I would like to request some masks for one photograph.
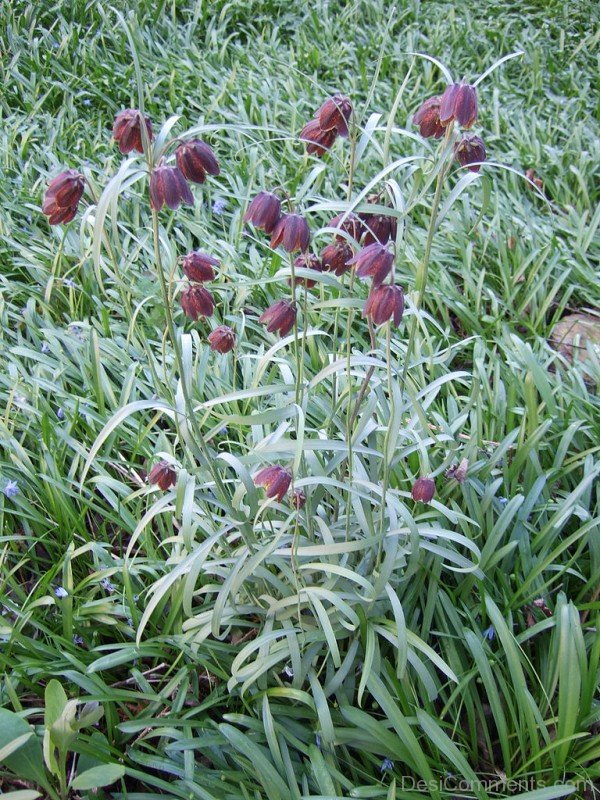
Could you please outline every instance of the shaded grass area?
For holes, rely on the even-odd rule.
[[[210,493],[205,475],[185,459],[177,490],[164,497],[147,489],[146,471],[161,452],[183,460],[184,444],[160,407],[141,406],[100,442],[83,486],[84,465],[104,425],[129,402],[175,402],[176,376],[154,274],[149,217],[134,184],[119,198],[118,217],[107,223],[118,270],[103,251],[95,264],[90,218],[50,230],[39,209],[47,178],[63,168],[84,165],[98,192],[122,161],[109,134],[115,112],[137,104],[134,67],[127,40],[107,4],[73,2],[44,7],[15,2],[3,19],[0,171],[1,489],[16,481],[18,494],[0,494],[3,704],[40,726],[44,683],[58,676],[69,695],[102,702],[101,738],[81,735],[78,747],[124,760],[127,775],[119,789],[125,797],[405,797],[403,776],[432,782],[431,797],[448,773],[473,783],[507,776],[541,793],[545,784],[576,782],[576,796],[591,797],[598,778],[598,586],[600,579],[597,478],[599,421],[596,388],[554,351],[552,326],[570,310],[598,309],[598,137],[592,107],[598,40],[588,5],[562,3],[400,4],[368,3],[135,3],[127,7],[146,87],[146,108],[157,127],[173,113],[182,117],[174,131],[209,123],[222,174],[197,191],[197,205],[162,219],[168,270],[177,278],[177,256],[196,246],[220,254],[219,321],[235,326],[241,341],[236,359],[215,359],[204,343],[208,324],[190,325],[177,310],[176,323],[191,335],[190,380],[205,435],[217,450],[237,457],[227,483],[246,484],[245,502],[256,515],[256,550],[243,554],[233,539],[203,551],[218,523],[202,509]],[[328,242],[326,201],[345,197],[344,142],[323,162],[308,158],[296,134],[328,93],[340,90],[352,97],[363,128],[374,112],[383,116],[358,164],[355,182],[360,191],[381,168],[387,117],[417,51],[440,58],[457,78],[474,79],[498,58],[520,48],[524,56],[505,63],[480,85],[480,123],[489,153],[485,180],[449,205],[433,247],[430,277],[405,396],[387,396],[385,373],[376,369],[359,420],[354,463],[359,479],[350,495],[336,483],[345,433],[342,415],[345,379],[320,378],[306,408],[306,440],[326,442],[306,448],[308,506],[319,520],[294,564],[294,514],[261,512],[248,475],[261,463],[297,457],[299,436],[288,414],[295,366],[290,346],[277,350],[256,317],[282,293],[284,261],[240,220],[248,199],[260,189],[283,185],[307,208],[318,248]],[[303,363],[307,380],[317,380],[327,362],[344,289],[324,284],[312,297],[309,342]],[[382,498],[373,490],[385,441],[373,419],[395,420],[390,482],[395,520],[382,563],[375,546],[344,550],[343,543],[376,540]],[[395,124],[412,132],[410,118],[424,98],[444,88],[437,66],[416,58],[395,114]],[[409,216],[397,276],[410,293],[424,246],[432,199],[427,194]],[[366,326],[357,314],[351,331],[356,385],[365,374],[371,346]],[[411,504],[409,487],[422,470],[435,474],[439,493],[432,507]],[[399,169],[393,174],[406,198],[418,197],[425,175]],[[392,159],[423,153],[423,144],[399,133],[391,142]],[[443,476],[462,457],[470,461],[464,485]],[[402,365],[408,325],[390,342],[394,363]],[[502,165],[540,175],[543,194]],[[374,356],[384,357],[386,337],[380,336]],[[438,794],[454,796],[451,779]]]

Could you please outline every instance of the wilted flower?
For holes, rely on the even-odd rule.
[[[236,337],[234,332],[230,327],[222,325],[216,328],[209,334],[208,339],[212,350],[222,353],[226,353],[232,350],[236,342]]]
[[[148,476],[149,483],[153,485],[157,485],[161,490],[165,491],[175,484],[177,479],[177,474],[172,464],[164,460],[161,460],[152,468]]]
[[[207,174],[215,176],[219,175],[220,171],[218,162],[211,147],[201,140],[194,140],[180,144],[175,151],[177,165],[184,177],[190,181],[197,183],[204,183]]]
[[[393,319],[394,324],[398,326],[402,318],[404,310],[404,295],[402,287],[395,285],[381,285],[372,289],[365,303],[363,314],[364,317],[370,317],[374,324],[378,325]]]
[[[322,262],[316,255],[309,253],[302,253],[294,259],[294,267],[296,268],[309,269],[318,272],[322,272],[324,268]],[[295,286],[304,286],[307,288],[313,288],[317,282],[309,278],[295,277]],[[291,286],[292,279],[290,278],[288,282]]]
[[[127,109],[120,112],[116,115],[113,127],[113,137],[117,141],[120,150],[123,154],[127,154],[133,150],[144,153],[141,126],[141,113],[135,109]],[[151,121],[146,117],[145,122],[149,142],[153,137]]]
[[[288,490],[292,479],[292,475],[290,471],[278,465],[266,467],[259,471],[254,478],[254,482],[256,486],[260,486],[265,488],[265,493],[268,498],[276,498],[280,503]]]
[[[430,478],[418,478],[415,482],[412,488],[411,493],[413,500],[428,503],[431,501],[435,493],[435,482]]]
[[[290,253],[299,250],[304,251],[308,248],[310,241],[310,230],[307,222],[305,218],[299,214],[294,213],[282,216],[272,232],[270,247],[275,248],[282,244],[285,250]]]
[[[306,502],[306,495],[301,489],[297,489],[292,492],[291,499],[292,505],[298,510],[304,506]]]
[[[192,251],[181,259],[182,268],[184,273],[189,280],[201,283],[204,282],[214,280],[214,267],[219,266],[219,261],[215,258],[207,254],[200,251]]]
[[[440,120],[440,108],[441,96],[433,96],[424,102],[413,117],[413,123],[419,126],[419,131],[422,136],[427,138],[432,137],[438,139],[443,136],[445,129]]]
[[[446,471],[445,476],[449,479],[454,478],[457,482],[462,484],[466,479],[468,471],[468,467],[469,463],[467,458],[463,458],[458,465],[453,465]]]
[[[268,234],[271,234],[281,218],[281,202],[279,198],[271,192],[261,191],[251,202],[244,216],[244,223],[252,222],[255,227],[262,229]]]
[[[530,181],[541,191],[543,190],[544,186],[543,182],[540,178],[536,176],[536,171],[532,168],[528,168],[525,173],[526,178]]]
[[[211,316],[214,310],[214,299],[210,292],[202,286],[198,284],[190,284],[182,293],[180,299],[180,303],[184,313],[195,321],[201,316],[206,317]]]
[[[321,252],[321,257],[324,270],[333,272],[338,276],[340,276],[350,269],[349,263],[353,256],[353,252],[352,248],[347,241],[340,238],[333,243],[325,247]]]
[[[193,205],[194,197],[182,173],[177,167],[159,166],[152,173],[150,179],[150,201],[153,209],[159,210],[166,204],[170,209],[174,210],[182,203]]]
[[[478,135],[465,135],[460,141],[455,144],[454,151],[455,157],[463,167],[467,166],[470,171],[477,172],[480,170],[481,162],[485,161],[486,157],[486,151],[483,140]]]
[[[362,278],[373,277],[373,287],[379,286],[391,271],[394,260],[394,254],[384,245],[378,242],[375,242],[361,249],[348,263],[357,267],[357,275]]]
[[[447,126],[452,120],[456,120],[462,127],[469,128],[473,125],[477,118],[478,105],[477,98],[477,93],[475,87],[469,84],[460,83],[458,84],[452,84],[448,86],[441,97],[439,115],[440,121],[443,126]]]
[[[78,204],[84,191],[84,176],[76,170],[71,169],[62,172],[51,181],[45,194],[42,206],[42,212],[49,217],[49,221],[51,225],[69,222],[76,216]]]
[[[259,318],[259,322],[265,324],[268,332],[279,331],[281,336],[285,336],[293,328],[296,318],[296,308],[289,300],[279,300],[267,309]]]
[[[329,227],[338,228],[346,233],[354,239],[358,241],[364,232],[364,226],[362,220],[351,212],[346,214],[340,214],[331,219],[329,223]],[[341,236],[336,236],[336,239],[341,240],[345,240],[345,237]]]
[[[320,107],[315,116],[322,131],[328,131],[335,130],[337,134],[345,138],[349,136],[348,125],[353,110],[350,98],[338,93],[327,99]]]
[[[337,136],[337,129],[323,130],[317,119],[313,119],[305,125],[300,134],[300,139],[308,143],[307,148],[308,155],[314,155],[321,157],[329,150],[334,143]]]

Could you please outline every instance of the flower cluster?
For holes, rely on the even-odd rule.
[[[62,172],[51,181],[45,194],[41,211],[48,216],[48,220],[51,225],[70,222],[76,215],[79,202],[83,194],[85,182],[84,176],[76,170],[70,169]]]
[[[307,150],[309,154],[321,157],[331,148],[338,136],[347,138],[349,134],[348,124],[351,118],[353,110],[351,102],[348,97],[341,94],[335,94],[327,99],[318,110],[311,121],[306,124],[300,134],[300,139],[308,143]]]
[[[208,254],[198,251],[192,251],[181,259],[182,270],[188,279],[189,283],[182,293],[180,299],[181,306],[185,314],[196,322],[201,317],[211,317],[215,307],[213,295],[202,285],[214,279],[214,267],[219,266],[219,261]]]
[[[175,152],[177,167],[161,164],[153,169],[150,179],[150,201],[153,209],[159,210],[165,205],[174,210],[182,203],[190,205],[194,204],[194,198],[186,181],[201,184],[205,182],[207,174],[216,176],[220,174],[219,164],[210,146],[201,140],[180,143]]]
[[[477,92],[475,86],[463,82],[450,84],[441,96],[434,96],[425,101],[414,115],[413,120],[414,124],[418,125],[420,133],[423,137],[440,139],[454,122],[466,130],[470,129],[477,120],[478,110]],[[462,165],[475,172],[479,171],[481,164],[486,159],[486,152],[483,140],[478,135],[464,135],[454,146],[455,159]]]

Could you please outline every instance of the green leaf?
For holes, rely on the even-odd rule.
[[[124,776],[126,770],[122,764],[105,764],[91,768],[76,776],[70,787],[75,790],[89,790],[110,785]]]
[[[29,724],[14,712],[4,708],[0,708],[0,748],[3,749],[22,736],[28,735],[28,739],[14,752],[3,759],[3,764],[21,779],[30,781],[48,790],[49,785],[43,763],[42,749],[39,741],[35,735],[31,736],[33,730]]]

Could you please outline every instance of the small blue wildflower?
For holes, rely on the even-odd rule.
[[[292,679],[294,675],[293,670],[290,665],[286,665],[283,670],[283,675],[288,679]]]
[[[226,203],[225,200],[219,198],[214,201],[212,208],[212,213],[218,216],[222,215],[226,207]]]
[[[501,505],[506,505],[508,502],[508,498],[504,497],[500,497],[499,496],[498,501]]]
[[[100,581],[102,587],[107,591],[111,593],[115,591],[115,586],[110,582],[109,578],[105,578]]]
[[[73,280],[69,278],[66,278],[62,280],[65,287],[76,289],[77,285],[74,280]]]
[[[483,631],[483,637],[489,641],[493,641],[495,634],[495,630],[492,624],[487,629]]]
[[[83,101],[83,105],[86,106],[90,106],[91,104],[91,99],[89,98],[84,98]]]
[[[68,595],[68,593],[66,589],[65,589],[61,586],[55,588],[54,592],[56,597],[60,599],[65,599]]]
[[[137,594],[133,596],[133,601],[137,603],[139,599],[139,594],[138,596]]]
[[[64,410],[63,409],[59,407],[57,410],[56,414],[58,419],[60,420],[64,420],[65,416]]]
[[[127,620],[127,624],[131,629],[133,626],[133,622],[132,618],[128,618]]]
[[[319,734],[317,733],[315,736],[316,747],[321,748],[321,738]]]
[[[19,488],[17,482],[13,480],[9,480],[6,484],[3,490],[4,495],[8,498],[12,498],[16,496],[19,492]]]
[[[41,346],[41,352],[44,353],[48,353],[52,350],[47,342],[43,342]]]
[[[220,429],[220,433],[224,435],[227,434],[228,430],[228,427],[226,426],[224,426]]]
[[[26,214],[26,220],[30,225],[32,222],[32,217],[29,213],[27,216]]]
[[[82,636],[77,634],[73,634],[73,643],[77,645],[81,645],[85,642]]]
[[[384,758],[384,759],[381,764],[380,769],[381,773],[383,773],[387,771],[393,770],[394,766],[394,762],[388,758]]]

